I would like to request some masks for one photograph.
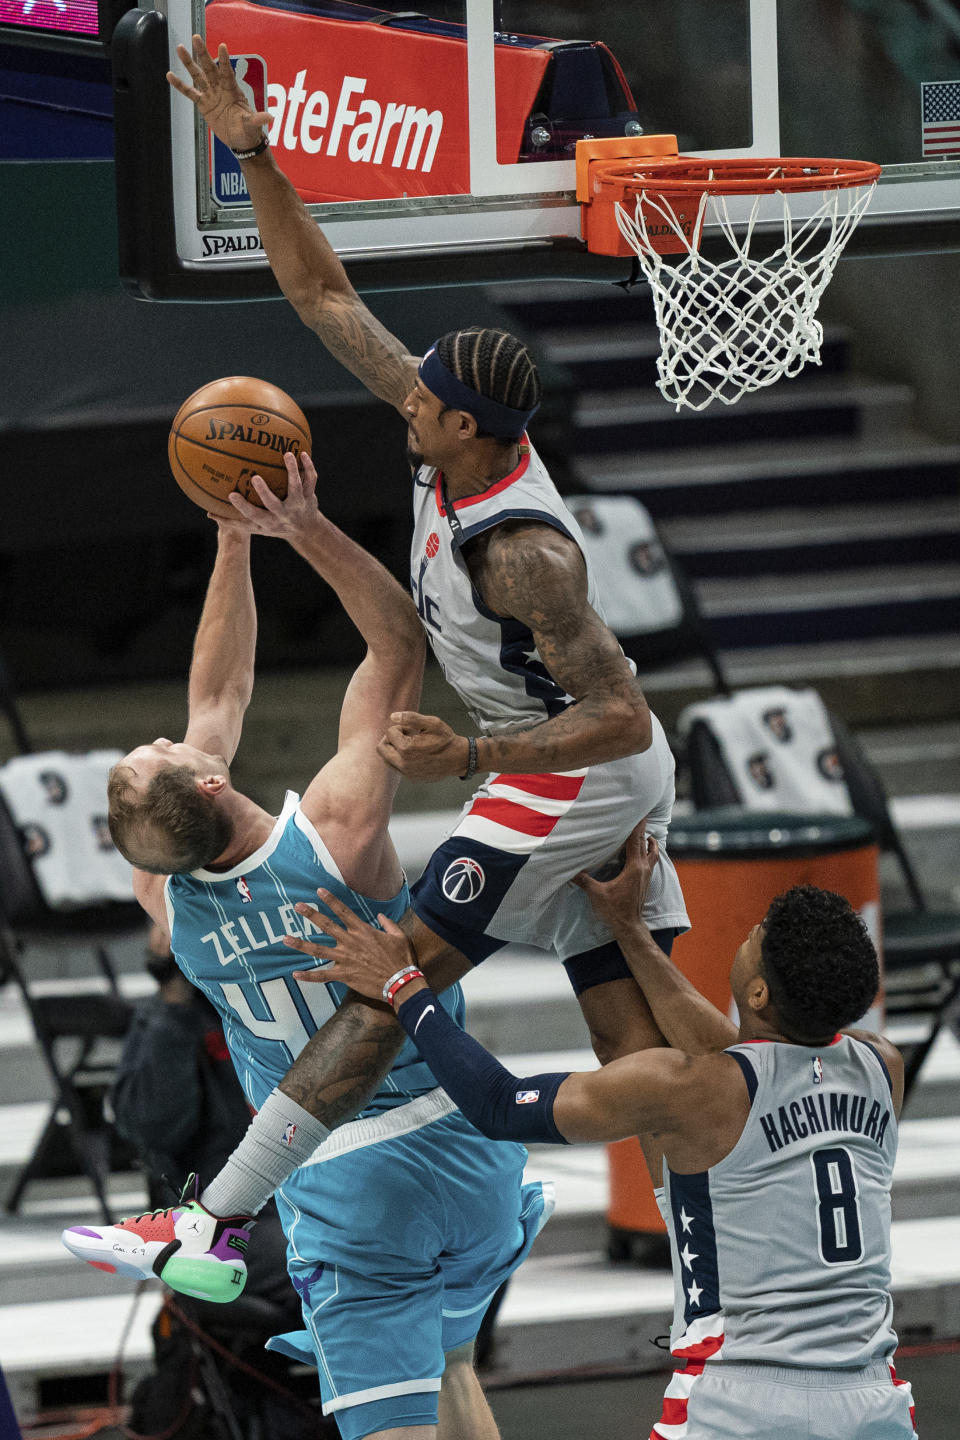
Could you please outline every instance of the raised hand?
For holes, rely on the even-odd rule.
[[[334,948],[297,937],[285,936],[285,945],[322,962],[322,967],[295,972],[295,979],[324,983],[339,981],[360,994],[374,1000],[382,1000],[383,986],[396,972],[416,962],[413,948],[407,936],[392,920],[380,913],[377,918],[383,929],[379,930],[362,920],[328,891],[319,888],[318,895],[336,919],[302,901],[294,907],[299,914],[336,941]]]
[[[193,84],[188,84],[172,71],[167,71],[168,84],[193,103],[206,123],[218,138],[231,149],[243,151],[254,148],[262,138],[263,128],[271,123],[270,111],[255,112],[237,83],[225,44],[220,43],[216,59],[210,54],[202,37],[195,34],[192,38],[192,54],[182,45],[177,45],[177,53]]]
[[[416,712],[398,712],[391,715],[391,725],[377,746],[377,752],[386,763],[403,775],[416,780],[435,780],[448,776],[464,774],[468,765],[469,747],[467,738],[459,735],[438,717],[422,715]]]
[[[631,833],[626,842],[624,866],[613,879],[603,882],[582,871],[572,879],[586,893],[596,914],[609,925],[614,934],[624,927],[633,924],[641,913],[654,870],[660,858],[658,843],[654,836],[646,836],[645,819]]]
[[[320,514],[315,497],[317,474],[309,455],[301,453],[299,459],[289,451],[283,457],[288,476],[287,495],[281,500],[258,474],[251,477],[251,485],[262,502],[262,508],[255,506],[234,491],[228,498],[236,513],[236,520],[228,516],[224,522],[255,534],[285,539],[292,543],[305,538],[320,524],[328,524]]]

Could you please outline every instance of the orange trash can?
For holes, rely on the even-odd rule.
[[[694,985],[724,1013],[732,1012],[729,972],[737,949],[776,895],[797,884],[810,884],[842,894],[862,916],[881,956],[878,849],[868,824],[859,817],[758,813],[731,808],[699,811],[673,820],[667,844],[683,888],[692,929],[674,942],[673,959]],[[653,1186],[636,1138],[608,1145],[609,1199],[607,1216],[610,1259],[665,1257],[665,1227],[653,1195]],[[882,1029],[882,997],[864,1021],[865,1028]]]

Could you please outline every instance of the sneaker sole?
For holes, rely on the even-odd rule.
[[[214,1303],[228,1303],[238,1297],[243,1291],[247,1276],[245,1267],[234,1266],[222,1261],[178,1256],[174,1255],[160,1270],[160,1277],[172,1290]]]

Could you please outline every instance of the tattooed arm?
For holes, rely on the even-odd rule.
[[[363,998],[351,989],[337,1011],[311,1038],[277,1087],[330,1129],[354,1117],[371,1098],[396,1057],[405,1037],[391,1007]],[[408,940],[408,960],[422,968],[436,993],[445,989],[473,968],[467,958],[427,928],[410,909],[400,918],[399,927]],[[290,947],[327,963],[330,958],[329,948],[320,952],[308,942],[300,939]],[[304,970],[303,979],[320,981],[323,971]],[[311,917],[318,912],[302,901],[295,908]]]
[[[330,1129],[355,1117],[370,1100],[393,1063],[405,1037],[389,1007],[373,1005],[350,991],[336,1012],[311,1038],[279,1085],[279,1089]]]
[[[417,363],[403,344],[379,323],[356,294],[339,259],[268,150],[240,162],[264,249],[279,286],[307,326],[315,331],[333,355],[376,395],[400,409],[414,382]],[[189,84],[173,72],[166,73],[170,86],[193,103],[205,122],[224,144],[235,150],[253,149],[262,139],[262,128],[273,120],[269,112],[255,112],[236,81],[226,46],[221,44],[214,59],[200,36],[192,36],[192,52],[179,44],[176,52],[189,77]]]
[[[481,555],[468,557],[472,577],[487,606],[498,615],[515,618],[528,626],[543,664],[555,682],[576,701],[548,721],[519,732],[482,736],[477,742],[477,770],[512,772],[567,770],[605,762],[648,749],[652,737],[650,713],[641,689],[613,634],[588,603],[586,569],[579,546],[551,526],[540,523],[506,524],[495,527]],[[465,772],[469,743],[437,718],[405,712],[397,715],[378,749],[382,757],[408,777],[428,780]]]
[[[305,325],[314,330],[333,356],[371,391],[403,413],[403,403],[413,387],[417,371],[417,360],[375,317],[355,292],[337,255],[304,206],[296,191],[268,151],[241,164],[264,249],[279,285]]]

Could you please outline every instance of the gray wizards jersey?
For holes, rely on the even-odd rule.
[[[670,1348],[678,1358],[850,1370],[893,1356],[896,1346],[890,1295],[890,1194],[898,1131],[887,1068],[873,1046],[842,1035],[821,1049],[777,1042],[751,1042],[727,1050],[742,1068],[751,1097],[751,1110],[737,1145],[722,1161],[700,1174],[678,1175],[664,1165],[665,1193],[663,1208],[670,1236],[675,1280],[675,1309]]]
[[[414,533],[412,545],[411,586],[415,603],[434,652],[447,679],[460,696],[480,731],[489,732],[542,721],[562,712],[573,700],[549,674],[538,654],[530,629],[519,621],[490,612],[472,584],[460,547],[472,538],[506,520],[525,519],[549,524],[571,538],[583,550],[581,530],[559,495],[535,450],[524,440],[517,469],[485,491],[453,501],[449,517],[444,506],[441,477],[435,467],[421,467],[414,479]],[[588,601],[602,618],[604,614],[587,557]]]

